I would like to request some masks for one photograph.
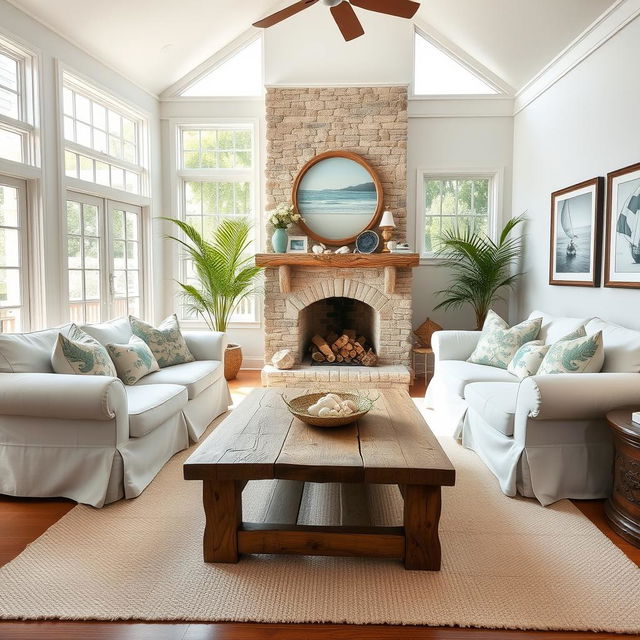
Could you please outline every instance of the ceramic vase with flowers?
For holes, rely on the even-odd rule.
[[[271,240],[273,249],[275,253],[286,253],[288,242],[287,228],[293,224],[300,222],[302,218],[292,205],[279,205],[276,210],[270,213],[269,218],[270,224],[275,228]]]

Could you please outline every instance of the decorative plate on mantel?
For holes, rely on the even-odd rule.
[[[376,251],[380,243],[380,239],[377,233],[371,230],[368,230],[363,232],[357,237],[355,245],[356,245],[356,251],[363,254],[371,254]]]

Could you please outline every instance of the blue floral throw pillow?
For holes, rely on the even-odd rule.
[[[174,314],[166,319],[156,328],[130,315],[129,317],[132,333],[143,340],[149,347],[160,368],[162,368],[194,361],[194,357],[189,350],[179,327],[177,316]]]
[[[51,358],[52,368],[56,373],[63,374],[92,375],[101,375],[117,377],[116,369],[105,347],[92,337],[81,330],[76,325],[72,325],[67,337],[59,333]]]
[[[573,373],[596,373],[601,371],[605,356],[602,332],[598,332],[592,335],[570,340],[562,340],[552,345],[540,366],[537,375],[550,374]]]
[[[513,327],[509,328],[508,324],[493,311],[489,311],[483,327],[480,339],[472,355],[468,358],[468,362],[506,369],[518,350],[526,343],[533,341],[537,338],[542,322],[542,318],[527,320]]]
[[[141,339],[136,336],[132,336],[128,344],[107,344],[107,349],[115,365],[119,378],[127,385],[133,385],[143,377],[155,371],[159,370],[159,366],[149,346]]]

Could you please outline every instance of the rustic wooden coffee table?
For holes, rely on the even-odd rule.
[[[306,425],[291,415],[282,399],[283,392],[289,399],[307,392],[302,389],[256,389],[225,419],[184,464],[185,480],[203,480],[203,499],[206,521],[203,544],[205,562],[236,563],[240,554],[284,554],[393,557],[403,558],[406,570],[440,570],[441,550],[438,531],[441,508],[441,487],[455,485],[455,470],[408,394],[393,390],[383,391],[373,410],[356,424],[334,429],[322,429]],[[302,526],[296,524],[303,482],[326,483],[347,483],[344,487],[357,487],[353,484],[398,484],[404,499],[404,527]],[[280,479],[290,500],[272,498],[269,511],[276,523],[242,523],[242,490],[249,480]]]

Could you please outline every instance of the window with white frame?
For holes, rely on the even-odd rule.
[[[63,74],[63,127],[65,143],[65,176],[139,195],[146,195],[148,191],[146,164],[147,152],[146,146],[147,126],[144,118],[107,94],[87,85],[68,73]]]
[[[27,240],[26,183],[21,180],[0,176],[0,333],[14,333],[28,329],[28,291]]]
[[[256,177],[255,126],[251,123],[183,125],[177,127],[179,157],[177,162],[180,196],[180,217],[196,228],[206,239],[210,239],[215,228],[222,219],[245,216],[255,219]],[[233,316],[233,323],[253,323],[259,321],[256,301],[252,296],[242,301]],[[193,283],[195,276],[191,261],[183,256],[180,261],[180,278]],[[183,306],[181,316],[186,320],[197,320]]]
[[[30,52],[5,38],[0,38],[0,158],[14,162],[32,165],[36,165],[36,142],[35,138],[36,122],[35,96],[36,92],[36,57]]]
[[[418,239],[421,254],[425,257],[433,257],[438,248],[439,240],[444,232],[451,231],[465,232],[467,230],[486,234],[493,238],[496,222],[497,174],[469,174],[435,175],[425,172],[419,172],[418,181]]]
[[[128,314],[140,316],[143,308],[144,295],[142,226],[142,209],[136,206],[102,199],[68,191],[66,201],[66,229],[69,320],[78,323],[93,323]]]

